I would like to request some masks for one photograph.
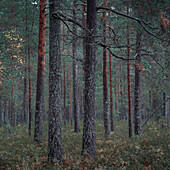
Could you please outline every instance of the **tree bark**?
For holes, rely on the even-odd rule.
[[[67,120],[69,124],[70,120],[70,93],[69,90],[70,92],[69,88],[70,90],[69,86],[70,88],[69,81],[69,74],[67,70],[67,92],[68,90],[67,95],[68,106],[67,109]]]
[[[50,28],[49,33],[49,69],[50,67],[49,74],[49,124],[48,145],[48,159],[50,162],[54,162],[63,163],[63,154],[62,133],[62,124],[61,103],[61,62],[60,41],[60,34],[61,30],[60,25],[60,20],[54,17],[53,16],[53,12],[57,10],[60,10],[60,4],[61,0],[50,0],[49,3],[49,7],[50,11],[49,15],[50,25],[49,23]]]
[[[43,115],[43,97],[44,81],[44,77],[45,59],[45,37],[46,19],[46,15],[45,17],[46,11],[45,6],[46,0],[40,0],[40,10],[39,27],[39,39],[38,56],[38,63],[37,80],[37,84],[36,99],[36,103],[35,120],[35,126],[34,141],[41,143],[42,141],[42,137]]]
[[[28,65],[29,64],[28,68],[29,80],[29,127],[28,125],[29,136],[31,136],[31,132],[32,122],[32,116],[31,101],[31,73],[30,68],[31,70],[31,64],[30,51],[29,36],[28,34],[28,63],[29,61]]]
[[[73,37],[73,41],[71,42],[73,42],[72,46],[73,56],[73,104],[74,120],[74,132],[79,133],[80,131],[80,113],[79,109],[78,92],[78,81],[77,64],[77,59],[76,61],[77,55],[77,38],[74,34]],[[77,0],[74,0],[73,3],[73,18],[76,22],[76,16],[77,4]],[[77,27],[74,22],[73,25],[73,31],[76,35],[77,33]]]
[[[64,73],[64,126],[66,126],[66,82],[65,69],[65,59],[64,61],[63,67]]]
[[[140,104],[141,100],[140,94],[141,88],[140,84],[141,78],[141,72],[140,68],[141,58],[141,47],[142,33],[139,31],[137,31],[136,38],[136,52],[137,54],[135,68],[135,83],[134,100],[134,121],[135,127],[134,125],[135,135],[140,135],[141,133],[141,102]]]
[[[105,47],[103,47],[103,105],[104,109],[103,113],[104,117],[104,123],[105,135],[110,135],[109,119],[108,103],[108,91],[107,76],[107,51]],[[104,10],[103,14],[103,18],[102,16],[103,22],[103,30],[104,40],[104,44],[106,44],[106,13]],[[103,6],[106,6],[106,0],[104,0]]]
[[[85,93],[84,118],[83,131],[82,150],[82,154],[86,154],[91,157],[96,156],[96,46],[94,42],[95,41],[96,31],[96,17],[97,19],[96,13],[97,15],[96,8],[96,0],[87,0],[87,18],[86,25],[90,32],[86,32],[86,39],[85,48],[86,52],[85,59],[85,66]]]
[[[110,86],[110,121],[111,131],[114,131],[113,116],[113,97],[112,82],[112,65],[111,61],[112,63],[111,58],[111,53],[109,53],[109,72]],[[109,35],[111,35],[111,30],[109,27]],[[109,18],[110,16],[110,11],[109,13]],[[110,21],[109,24],[110,26]]]
[[[130,80],[130,69],[129,60],[127,60],[127,75],[128,91],[128,121],[129,133],[129,137],[133,136],[132,135],[132,129],[131,114],[131,95]],[[130,51],[129,47],[130,43],[129,36],[129,23],[127,23],[127,47],[128,45],[127,50],[127,59],[129,59],[130,55]],[[127,6],[127,15],[129,15],[129,9]]]
[[[22,122],[27,122],[27,105],[26,107],[27,103],[27,77],[26,76],[27,72],[26,67],[26,61],[27,63],[26,59],[26,55],[25,58],[25,71],[24,80],[24,84],[23,99],[23,111]]]

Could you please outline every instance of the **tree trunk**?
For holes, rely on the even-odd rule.
[[[166,103],[164,103],[163,106],[163,115],[166,121],[166,116],[165,118],[166,114]],[[163,96],[163,101],[167,100],[166,99],[166,93],[164,91]]]
[[[83,131],[82,150],[82,154],[86,154],[91,157],[96,156],[96,46],[94,42],[95,41],[96,31],[96,24],[97,18],[96,13],[97,15],[96,8],[96,0],[87,0],[87,20],[86,25],[88,30],[91,30],[86,32],[86,38],[85,49],[86,51],[84,67],[85,65],[85,93],[84,118]]]
[[[170,98],[168,95],[166,98],[167,102],[164,104],[166,105],[165,108],[165,116],[167,124],[168,128],[169,126],[169,119],[170,115],[169,114],[170,108],[169,104],[170,104],[169,100]]]
[[[85,28],[86,27],[86,0],[85,1],[83,0],[82,1],[82,24]],[[85,88],[83,83],[82,101],[82,109],[83,107],[82,112],[82,117],[84,115],[84,111],[85,101]],[[86,41],[85,34],[86,33],[84,29],[83,31],[84,35],[83,42],[83,57],[85,61],[85,57],[86,53],[85,55],[86,51],[85,46]],[[84,74],[86,73],[83,72],[83,82],[85,82],[85,75]],[[84,68],[84,64],[83,66],[83,70],[86,70]]]
[[[72,113],[73,109],[72,106],[73,105],[72,102],[72,76],[70,76],[70,114],[71,124],[72,126]],[[71,75],[71,74],[70,73],[70,75]]]
[[[70,93],[69,90],[70,92],[69,88],[70,90],[69,86],[70,88],[69,81],[69,74],[67,71],[67,92],[68,90],[67,95],[68,106],[67,109],[67,120],[69,124],[70,120]]]
[[[109,119],[108,103],[108,91],[107,76],[107,52],[105,46],[103,49],[103,101],[104,113],[103,111],[104,117],[104,123],[105,135],[110,135]],[[104,44],[106,44],[106,13],[104,10],[103,14],[103,18],[102,16],[103,22],[103,30],[104,40]],[[103,6],[106,6],[106,0],[104,0],[104,2]]]
[[[45,34],[46,20],[46,16],[45,18],[46,11],[45,6],[46,0],[40,0],[40,10],[39,27],[39,39],[38,56],[38,63],[37,80],[37,84],[36,99],[36,103],[35,120],[35,126],[34,141],[41,143],[42,141],[42,135],[43,117],[43,96],[44,80],[44,76],[45,58]]]
[[[0,128],[2,125],[2,118],[3,108],[2,104],[3,105],[1,98],[0,100]]]
[[[128,91],[128,121],[129,133],[129,137],[133,136],[132,135],[132,129],[131,114],[131,95],[130,80],[130,71],[129,60],[127,60],[127,75]],[[127,50],[127,59],[129,59],[130,55],[130,51],[129,44],[130,46],[129,33],[129,23],[127,23],[127,47],[128,45]],[[127,15],[129,15],[129,9],[127,6]]]
[[[28,59],[29,65],[28,69],[29,79],[29,127],[28,125],[29,136],[31,136],[31,131],[32,121],[32,117],[31,102],[31,71],[30,73],[31,66],[30,51],[29,36],[28,34]]]
[[[141,74],[140,66],[141,60],[141,47],[142,33],[138,31],[137,30],[136,41],[136,52],[137,54],[135,68],[135,83],[134,100],[134,121],[135,127],[134,125],[135,135],[140,135],[141,133],[141,103],[140,105],[141,99],[140,94],[141,86],[140,88]]]
[[[65,59],[64,61],[63,67],[64,73],[64,126],[66,126],[66,82],[65,69]],[[63,49],[63,51],[64,51],[64,50]]]
[[[23,111],[22,122],[27,122],[27,105],[26,107],[27,103],[27,79],[26,75],[27,73],[26,66],[26,62],[27,62],[25,58],[25,70],[24,81],[24,85],[23,100]],[[25,57],[26,59],[26,56]]]
[[[4,124],[7,124],[8,122],[8,102],[5,98],[4,105]]]
[[[80,131],[80,113],[79,109],[78,92],[78,81],[77,64],[77,59],[76,61],[77,53],[77,38],[73,33],[73,39],[72,43],[73,42],[72,46],[73,56],[73,104],[74,120],[74,132],[79,133]],[[76,16],[77,4],[77,0],[74,0],[73,3],[73,18],[76,22]],[[77,27],[74,22],[73,25],[73,31],[76,35],[77,33]]]
[[[109,53],[109,71],[110,85],[110,119],[111,131],[114,131],[113,116],[113,98],[112,83],[112,65],[111,61],[112,63],[111,58],[111,53]],[[109,35],[111,35],[111,31],[109,28]],[[109,13],[109,18],[110,16],[110,11]],[[110,23],[109,24],[110,26]]]
[[[56,161],[59,163],[63,163],[63,154],[62,133],[62,124],[61,103],[61,62],[60,41],[60,20],[56,18],[53,16],[53,12],[60,9],[60,4],[61,0],[50,0],[49,3],[49,7],[50,11],[49,15],[50,25],[49,23],[50,28],[49,33],[49,69],[50,67],[49,74],[49,119],[48,150],[48,159],[51,163]]]

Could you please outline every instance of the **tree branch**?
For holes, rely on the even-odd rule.
[[[150,115],[142,125],[142,128],[144,126],[153,115],[156,111],[157,110],[166,102],[170,99],[170,98],[167,98],[164,102],[159,105]]]
[[[104,7],[100,6],[96,8],[98,9],[97,10],[103,9],[104,10],[108,10],[118,15],[131,19],[137,21],[146,32],[156,38],[164,41],[168,41],[163,39],[162,39],[157,36],[151,32],[147,30],[145,26],[147,26],[152,29],[158,29],[149,25],[151,24],[149,23],[148,23],[143,20],[139,19],[135,17],[130,16],[119,12],[107,7]]]
[[[134,56],[134,59],[128,59],[118,56],[111,51],[109,46],[106,45],[101,43],[96,44],[99,45],[107,49],[111,54],[113,56],[116,58],[126,61],[131,60],[136,60],[136,55],[137,57],[138,53]]]

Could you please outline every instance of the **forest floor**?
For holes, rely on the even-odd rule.
[[[80,134],[76,134],[72,131],[74,126],[69,125],[63,128],[64,163],[64,165],[60,165],[56,164],[53,165],[48,163],[47,158],[47,146],[48,142],[47,131],[48,133],[47,123],[45,124],[44,131],[44,141],[40,146],[33,142],[33,137],[31,138],[28,137],[27,126],[21,125],[16,126],[15,128],[11,128],[10,133],[6,134],[6,127],[0,127],[0,169],[17,169],[21,170],[38,169],[73,169],[77,170],[82,169],[101,169],[99,170],[108,169],[129,169],[136,170],[140,169],[149,170],[153,169],[160,170],[167,170],[170,166],[169,157],[170,137],[170,132],[168,128],[163,121],[156,121],[150,120],[147,125],[143,129],[143,135],[140,137],[133,137],[129,140],[128,135],[127,123],[124,121],[120,121],[116,123],[114,132],[111,132],[111,135],[105,139],[103,124],[101,121],[97,121],[97,140],[96,138],[97,146],[97,156],[94,158],[89,158],[81,155],[82,137],[82,131]]]

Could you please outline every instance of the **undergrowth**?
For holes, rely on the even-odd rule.
[[[105,138],[103,124],[101,121],[97,121],[97,137],[96,141],[97,145],[97,156],[94,158],[89,158],[81,155],[82,137],[82,131],[79,135],[74,133],[73,126],[69,125],[63,128],[63,136],[64,158],[64,165],[52,164],[48,163],[47,158],[47,146],[48,142],[47,131],[47,123],[45,123],[44,130],[44,140],[42,144],[39,145],[33,142],[33,137],[29,138],[26,125],[19,125],[13,128],[4,126],[0,128],[0,169],[18,169],[22,170],[37,169],[72,169],[76,170],[83,169],[130,169],[134,170],[141,169],[147,170],[156,169],[165,170],[170,167],[169,160],[169,147],[168,143],[170,134],[169,129],[165,124],[155,121],[149,121],[147,125],[143,128],[143,132],[142,136],[138,137],[133,137],[129,139],[128,134],[127,123],[124,121],[119,121],[115,126],[114,130],[109,137]],[[8,128],[8,134],[6,133]]]

